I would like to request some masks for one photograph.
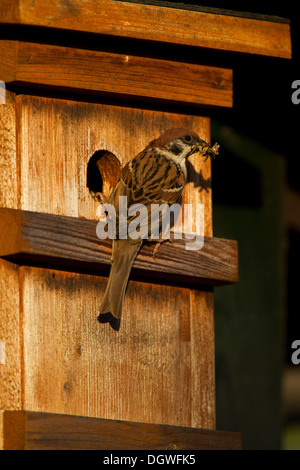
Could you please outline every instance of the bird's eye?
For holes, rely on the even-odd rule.
[[[187,141],[187,143],[191,142],[192,138],[191,135],[187,134],[189,135],[185,135],[184,139],[186,143]]]

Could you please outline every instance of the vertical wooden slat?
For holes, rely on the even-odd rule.
[[[25,394],[24,403],[25,409],[136,421],[199,427],[213,430],[215,426],[214,393],[214,350],[212,292],[192,292],[190,317],[189,289],[144,284],[131,281],[126,298],[122,327],[119,333],[112,331],[108,325],[98,325],[95,316],[103,290],[100,277],[44,270],[36,268],[24,268],[24,336]]]
[[[5,103],[0,105],[0,207],[18,208],[18,180],[16,142],[16,126],[15,103],[15,99],[14,94],[6,90],[5,93]]]
[[[195,427],[201,427],[205,429],[215,429],[216,424],[215,409],[215,383],[214,324],[213,291],[202,291],[193,290],[191,293],[191,333],[192,343],[191,347],[192,367],[191,377],[192,389],[192,414],[193,418],[191,426]]]
[[[24,271],[24,336],[25,392],[24,405],[25,409],[145,422],[190,426],[192,421],[191,344],[189,302],[189,289],[145,284],[131,281],[124,307],[124,317],[121,330],[117,333],[107,325],[99,325],[96,320],[96,313],[103,290],[99,277],[26,267]]]
[[[1,309],[0,332],[0,340],[3,341],[5,348],[5,356],[2,361],[5,363],[0,364],[0,409],[13,410],[21,409],[22,405],[22,381],[21,358],[22,347],[20,318],[19,307],[19,267],[0,258],[0,303]]]
[[[76,132],[76,120],[72,127],[73,138],[64,134],[65,120],[73,119],[71,115],[66,115],[63,107],[45,105],[44,100],[40,98],[31,98],[19,95],[17,99],[19,110],[20,168],[21,178],[20,182],[21,194],[21,208],[29,208],[34,211],[78,216],[77,159],[77,153],[78,143],[75,138]]]
[[[191,227],[194,234],[196,230],[195,220],[197,204],[204,204],[204,220],[203,233],[199,234],[206,236],[212,236],[212,208],[211,185],[211,162],[209,158],[205,163],[203,158],[198,154],[193,154],[188,160],[188,183],[185,188],[182,200],[182,204],[190,204],[193,208],[193,212],[189,224]],[[210,119],[199,119],[191,118],[190,127],[195,129],[203,140],[210,142]]]
[[[0,410],[0,450],[4,450],[4,411],[2,410]]]

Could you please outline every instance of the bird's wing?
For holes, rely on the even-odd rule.
[[[126,194],[128,198],[128,204],[141,203],[145,204],[154,202],[159,203],[166,203],[171,204],[177,201],[185,185],[185,178],[181,168],[172,161],[151,148],[147,148],[139,154],[124,167],[119,181],[123,184],[126,189]]]
[[[163,217],[169,218],[169,209],[173,204],[177,202],[182,193],[185,183],[185,177],[181,169],[172,161],[168,159],[151,148],[147,148],[139,154],[123,168],[120,178],[110,198],[110,203],[115,207],[118,217],[120,210],[120,196],[126,196],[128,215],[127,221],[129,234],[136,230],[137,222],[139,226],[141,238],[148,238],[148,231],[149,223],[155,221],[161,223]],[[157,232],[157,228],[151,226],[152,232]]]

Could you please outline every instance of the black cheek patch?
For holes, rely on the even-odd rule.
[[[178,155],[182,152],[182,148],[178,145],[177,144],[173,144],[169,149],[173,154]]]

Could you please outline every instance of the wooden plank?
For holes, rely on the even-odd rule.
[[[197,204],[203,204],[204,210],[204,222],[203,233],[207,236],[212,237],[213,233],[212,218],[212,196],[211,164],[207,165],[203,164],[203,160],[198,154],[194,154],[187,160],[188,180],[182,198],[182,204],[190,204],[192,208],[197,208]],[[193,215],[191,212],[187,225],[189,233],[197,231],[195,222],[196,218],[196,211],[193,209]],[[210,120],[202,121],[201,132],[203,135],[210,136]],[[176,223],[174,229],[176,231]],[[209,136],[207,141],[210,141]]]
[[[0,426],[0,442],[2,445],[2,450],[24,450],[26,445],[26,425],[27,417],[25,412],[21,411],[16,411],[0,410],[0,421],[3,423]]]
[[[0,79],[5,82],[8,82],[14,79],[16,74],[17,69],[18,55],[18,41],[8,40],[2,40],[0,41],[3,58],[1,61],[0,75]]]
[[[22,322],[20,318],[20,301],[19,278],[19,267],[0,258],[0,300],[1,310],[0,333],[0,339],[3,343],[4,353],[0,365],[0,409],[12,410],[21,409],[22,405],[22,342],[21,338],[22,326]]]
[[[291,58],[291,47],[290,28],[287,24],[249,18],[170,8],[110,0],[86,1],[72,0],[67,3],[62,0],[51,2],[44,0],[34,3],[30,0],[6,0],[5,4],[0,13],[0,22],[10,24],[19,24],[88,32],[116,36],[201,47],[212,49],[248,53],[285,58]]]
[[[23,408],[29,410],[161,424],[192,426],[193,416],[192,402],[197,412],[197,427],[208,422],[206,415],[211,415],[214,406],[206,401],[202,403],[202,395],[191,385],[196,375],[201,377],[202,365],[197,365],[191,375],[190,293],[188,288],[130,281],[127,291],[122,316],[122,326],[118,334],[108,325],[100,325],[96,320],[105,286],[102,277],[41,268],[23,266],[21,270],[23,278],[24,384]]]
[[[93,221],[68,217],[2,208],[0,212],[0,256],[21,261],[60,264],[73,267],[94,269],[102,271],[107,271],[110,264],[111,248],[111,240],[99,240],[96,234],[97,221]],[[153,257],[154,243],[144,245],[133,266],[135,272],[142,276],[175,280],[179,282],[218,285],[237,281],[237,245],[235,241],[206,237],[202,249],[196,251],[192,250],[186,250],[185,240],[173,240],[173,243],[165,243],[161,245],[155,257]]]
[[[98,204],[90,195],[87,185],[87,168],[89,160],[95,152],[103,149],[112,153],[119,160],[122,167],[148,144],[150,140],[158,136],[167,129],[173,127],[183,127],[194,130],[204,140],[210,141],[210,130],[209,119],[204,117],[90,103],[76,102],[65,100],[18,95],[16,99],[18,122],[20,188],[22,188],[20,196],[20,209],[94,219]],[[182,197],[183,203],[204,204],[205,214],[204,236],[212,236],[211,193],[211,163],[209,158],[206,162],[197,154],[189,158],[188,173],[188,181]],[[76,140],[74,136],[74,129],[76,129]]]
[[[0,65],[1,79],[7,83],[20,85],[35,84],[40,86],[55,87],[66,89],[75,89],[79,91],[89,91],[141,98],[156,99],[162,101],[175,102],[198,105],[232,107],[232,71],[228,69],[191,64],[122,54],[88,50],[24,42],[18,42],[18,47],[11,41],[3,41],[5,47],[9,42],[12,48],[17,48],[19,53],[15,55],[16,61],[2,70]]]
[[[191,354],[192,358],[191,362],[192,368],[191,372],[192,376],[191,384],[193,388],[192,393],[193,398],[198,396],[198,399],[192,401],[192,426],[212,429],[216,429],[215,398],[215,356],[214,352],[215,348],[214,333],[214,295],[212,291],[205,292],[193,289],[190,293],[191,298],[190,301],[191,309],[190,313],[191,319]]]
[[[4,411],[2,410],[0,410],[0,450],[4,450],[4,425],[3,421]]]
[[[206,13],[245,18],[250,18],[259,20],[263,20],[280,23],[290,24],[290,20],[281,16],[274,15],[261,13],[256,13],[252,11],[241,11],[218,7],[206,6],[193,3],[187,3],[177,2],[166,0],[129,0],[130,3],[134,3],[148,5],[152,5],[161,7],[177,9],[184,10],[197,11]],[[120,1],[128,1],[126,0],[117,0]]]
[[[0,176],[0,207],[4,207],[19,208],[18,176],[17,164],[16,137],[16,119],[15,98],[14,94],[6,90],[5,93],[5,103],[0,105]]]
[[[184,427],[137,423],[127,421],[98,419],[75,416],[27,411],[25,412],[4,412],[4,450],[24,449],[29,450],[158,450],[241,450],[241,437],[239,433],[213,431]],[[11,434],[11,429],[15,429],[15,436]],[[20,419],[19,428],[14,426]]]

